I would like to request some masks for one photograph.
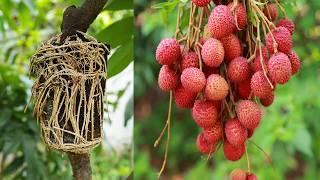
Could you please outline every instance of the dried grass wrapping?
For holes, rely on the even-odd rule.
[[[91,37],[81,33],[80,35],[75,35],[67,38],[62,45],[60,42],[60,35],[54,37],[43,43],[38,51],[32,57],[31,62],[30,75],[37,77],[32,89],[32,96],[35,102],[34,111],[33,113],[40,125],[42,139],[49,147],[67,152],[84,153],[97,146],[102,141],[103,133],[103,102],[105,86],[107,77],[106,72],[106,66],[105,53],[110,50],[103,44],[98,42]]]

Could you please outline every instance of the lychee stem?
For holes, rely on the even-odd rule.
[[[182,7],[180,5],[180,0],[178,3],[178,12],[177,16],[176,29],[175,34],[175,38],[176,40],[178,36],[180,31],[180,23],[181,9]]]
[[[248,154],[247,147],[245,147],[245,152],[247,164],[248,172],[251,173],[251,168],[250,159]]]
[[[166,124],[165,128],[166,126],[167,128],[167,140],[165,149],[165,153],[164,160],[162,164],[162,166],[158,174],[158,179],[159,179],[165,168],[166,162],[167,162],[168,152],[169,145],[170,139],[170,129],[171,117],[172,105],[172,101],[173,97],[172,99],[173,94],[171,90],[170,92],[170,96],[168,112],[168,116]]]
[[[287,17],[286,14],[285,10],[281,4],[280,4],[278,0],[275,0],[276,3],[280,9],[284,17]]]
[[[230,118],[232,118],[232,120],[235,116],[232,112],[226,100],[224,98],[223,102],[225,105],[228,111]]]
[[[271,158],[268,153],[267,153],[258,145],[253,141],[252,140],[248,140],[248,142],[249,142],[256,146],[259,150],[263,152],[264,155],[268,161],[271,165],[273,169],[274,170],[275,170],[275,166],[274,168],[273,162]]]

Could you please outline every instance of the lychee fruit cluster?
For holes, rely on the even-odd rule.
[[[269,23],[265,34],[260,32],[255,23],[251,22],[245,4],[241,1],[224,4],[225,1],[216,1],[210,6],[211,0],[192,0],[193,5],[200,9],[204,7],[213,8],[202,26],[202,31],[198,43],[191,44],[173,38],[163,39],[159,44],[156,51],[156,60],[162,65],[158,78],[159,87],[164,91],[172,91],[175,104],[180,108],[190,109],[192,117],[201,130],[196,141],[197,148],[203,154],[213,154],[222,143],[225,158],[231,161],[236,161],[241,159],[246,149],[246,142],[254,133],[261,122],[263,111],[260,105],[267,107],[273,104],[276,86],[285,84],[299,71],[301,64],[299,57],[293,49],[292,36],[294,32],[294,24],[288,17],[280,18],[276,4],[271,3],[259,5],[260,11],[259,17]],[[255,175],[237,170],[231,174],[232,179],[257,179]],[[259,33],[259,38],[263,41],[248,41],[248,36],[255,36]]]

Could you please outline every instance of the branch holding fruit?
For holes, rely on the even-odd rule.
[[[267,107],[273,103],[276,86],[287,83],[300,69],[300,59],[292,49],[292,35],[294,31],[294,23],[286,17],[285,10],[277,0],[273,3],[257,0],[235,0],[229,1],[213,0],[191,0],[189,10],[189,22],[185,35],[183,29],[180,25],[182,5],[179,5],[175,38],[163,39],[159,44],[156,51],[156,61],[163,66],[159,71],[158,83],[161,90],[170,92],[170,100],[173,96],[175,104],[182,109],[191,109],[194,121],[202,130],[197,137],[196,146],[201,153],[211,156],[222,143],[225,157],[231,161],[238,161],[246,152],[248,171],[236,170],[231,173],[231,177],[243,177],[239,179],[257,179],[256,175],[251,172],[249,156],[246,143],[258,127],[262,118],[262,110],[258,104]],[[278,18],[277,6],[282,12],[284,18]],[[167,150],[164,162],[159,175],[163,172],[167,157]],[[169,114],[171,114],[171,99],[170,104]],[[170,122],[170,115],[166,121]],[[211,13],[206,16],[211,8]],[[156,141],[159,144],[161,138]],[[168,122],[165,127],[169,127]]]

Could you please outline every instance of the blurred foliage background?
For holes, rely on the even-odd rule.
[[[28,76],[29,59],[35,51],[41,44],[41,42],[60,32],[60,26],[64,9],[71,5],[81,5],[83,0],[0,0],[0,133],[0,179],[26,179],[35,180],[58,179],[72,179],[72,172],[66,155],[53,150],[48,150],[40,140],[37,123],[32,116],[32,105],[29,105],[25,113],[24,110],[30,97],[32,82]],[[98,41],[110,44],[113,50],[108,62],[108,76],[109,78],[118,74],[132,62],[133,58],[133,4],[132,0],[109,0],[104,9],[89,29],[88,33],[92,36],[96,37]],[[92,159],[93,179],[119,179],[127,177],[132,170],[130,147],[121,152],[117,152],[109,146],[107,150],[107,142],[97,148],[92,153]],[[120,97],[113,101],[108,101],[109,106],[113,106],[112,110],[116,110],[119,99],[125,92],[126,88],[112,94]]]
[[[248,150],[252,165],[252,171],[258,175],[259,179],[304,179],[312,180],[319,179],[320,175],[320,93],[318,93],[320,85],[320,0],[296,0],[294,1],[286,1],[284,5],[288,16],[296,23],[296,30],[294,36],[294,48],[302,61],[302,68],[299,74],[295,76],[285,85],[277,87],[275,102],[271,107],[263,109],[264,117],[252,140],[272,157],[274,170],[266,158],[258,148],[252,144],[248,143]],[[135,157],[135,179],[155,179],[163,161],[165,142],[165,136],[160,147],[154,149],[153,144],[165,124],[169,99],[169,93],[161,92],[157,84],[157,76],[160,66],[155,60],[155,49],[162,38],[174,36],[177,11],[176,5],[179,0],[175,0],[166,2],[158,0],[135,0],[135,56],[137,60],[135,64],[135,142],[136,146]],[[197,152],[195,142],[197,134],[200,130],[192,120],[190,111],[181,110],[174,108],[171,127],[171,141],[169,147],[169,154],[165,173],[161,178],[166,179],[227,179],[229,173],[236,167],[247,169],[245,157],[235,163],[226,161],[220,149],[214,156],[212,160],[208,161]]]

